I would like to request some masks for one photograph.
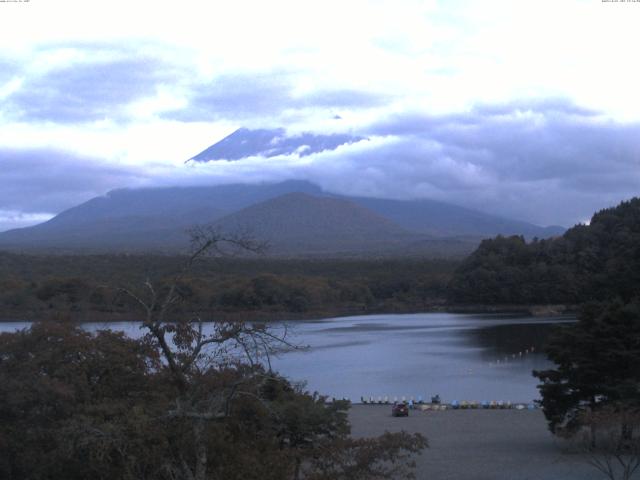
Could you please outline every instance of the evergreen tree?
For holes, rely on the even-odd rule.
[[[636,300],[628,303],[618,300],[610,303],[588,304],[583,307],[577,323],[562,327],[550,341],[547,350],[550,359],[556,363],[556,368],[533,373],[543,382],[539,387],[542,397],[541,403],[551,431],[557,433],[564,431],[571,433],[581,426],[584,412],[614,406],[626,409],[640,408],[640,302]]]
[[[454,303],[478,304],[568,304],[573,305],[591,301],[605,301],[618,297],[628,301],[639,293],[640,281],[640,198],[634,198],[613,208],[605,209],[593,215],[589,225],[578,225],[568,230],[562,237],[526,243],[523,237],[499,237],[483,241],[475,252],[466,259],[456,271],[449,285],[448,300]]]

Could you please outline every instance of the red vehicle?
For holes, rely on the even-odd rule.
[[[403,402],[404,403],[394,403],[392,407],[392,416],[396,417],[407,416],[409,415],[409,411],[408,406],[407,404]]]

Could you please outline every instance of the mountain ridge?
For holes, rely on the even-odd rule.
[[[354,250],[367,251],[388,249],[390,245],[406,243],[408,239],[417,237],[392,221],[346,199],[327,196],[316,196],[299,192],[291,192],[247,207],[231,214],[214,223],[221,231],[250,231],[253,236],[267,241],[270,245],[270,251],[277,253],[321,253],[327,251],[336,252]]]
[[[547,236],[549,229],[522,222],[506,219],[432,200],[390,200],[332,194],[307,181],[290,180],[278,183],[236,184],[202,187],[169,187],[130,190],[126,189],[115,190],[65,211],[48,221],[38,225],[0,233],[0,248],[15,250],[59,250],[74,251],[99,250],[175,252],[186,248],[188,242],[187,229],[197,224],[216,224],[221,227],[260,226],[262,235],[279,223],[283,225],[280,238],[270,235],[280,254],[286,254],[287,248],[299,255],[322,252],[326,254],[365,251],[389,254],[424,253],[436,244],[447,245],[445,239],[455,237],[460,247],[456,251],[471,251],[482,238],[499,234],[520,234],[528,237]],[[349,225],[348,213],[352,215],[357,228]],[[299,241],[293,242],[293,231],[298,231]],[[322,237],[322,227],[328,234]],[[292,217],[297,219],[297,224],[291,222]],[[277,214],[289,218],[279,219]]]

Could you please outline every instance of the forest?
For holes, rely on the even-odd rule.
[[[255,256],[251,258],[203,258],[180,283],[181,292],[188,300],[189,309],[211,319],[256,319],[263,320],[312,317],[364,313],[425,311],[443,306],[447,285],[459,262],[454,260],[417,258],[413,259],[277,259]],[[63,315],[75,320],[131,320],[135,305],[119,292],[121,288],[140,285],[147,280],[166,284],[185,259],[180,256],[125,255],[35,255],[0,253],[0,318],[34,320],[45,318],[52,314]]]
[[[617,298],[627,301],[638,294],[640,283],[640,198],[634,198],[615,207],[602,210],[594,214],[589,224],[579,224],[568,230],[563,236],[545,240],[535,239],[528,243],[521,236],[501,237],[484,240],[475,252],[462,262],[455,272],[449,285],[447,297],[449,302],[457,304],[558,304],[578,305],[590,301],[601,301]]]

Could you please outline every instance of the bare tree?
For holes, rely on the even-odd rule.
[[[640,410],[635,406],[609,406],[596,410],[587,412],[582,415],[581,421],[585,428],[574,440],[578,443],[579,448],[586,456],[587,462],[611,480],[631,480],[636,473],[640,473],[640,436],[638,432],[640,428]]]
[[[267,430],[260,430],[262,421],[258,421],[257,430],[276,446],[270,451],[277,459],[277,478],[311,479],[330,478],[337,480],[349,478],[413,478],[413,464],[409,459],[428,445],[422,436],[400,433],[369,439],[350,439],[346,412],[350,402],[336,402],[327,406],[323,397],[308,394],[271,371],[270,356],[280,349],[302,348],[289,343],[286,327],[278,330],[258,323],[222,321],[204,324],[201,316],[194,312],[187,318],[179,318],[177,306],[186,301],[180,285],[198,260],[208,254],[229,256],[244,252],[261,253],[266,247],[246,234],[229,236],[207,227],[192,230],[192,250],[180,271],[162,286],[148,280],[138,288],[123,288],[119,290],[135,301],[144,313],[142,328],[146,331],[145,340],[159,352],[162,373],[171,385],[167,406],[160,409],[162,420],[177,426],[166,435],[170,454],[161,468],[165,477],[174,480],[204,480],[210,478],[227,478],[214,468],[225,463],[217,432],[229,432],[242,424],[242,411],[250,404],[249,424],[262,415],[269,418]],[[242,450],[243,445],[235,444],[231,449]],[[255,453],[243,458],[255,461]],[[272,467],[263,473],[274,476]]]
[[[177,479],[204,480],[207,476],[209,457],[205,431],[208,423],[225,419],[229,414],[233,400],[240,396],[252,396],[260,401],[260,385],[271,376],[270,355],[281,346],[296,348],[288,342],[286,328],[276,333],[264,325],[237,321],[223,321],[205,325],[200,315],[196,311],[187,319],[170,318],[176,307],[185,301],[179,285],[200,258],[210,254],[229,256],[243,252],[262,253],[266,246],[247,235],[225,235],[210,227],[198,227],[191,231],[192,249],[183,266],[167,285],[159,286],[147,279],[142,288],[121,288],[120,291],[135,301],[144,313],[142,327],[146,332],[146,340],[156,346],[177,392],[174,404],[166,414],[167,419],[180,419],[190,424],[193,449],[190,462],[186,459],[179,448],[174,449],[174,460],[167,465],[168,474]],[[213,385],[206,377],[212,372],[221,372],[248,365],[241,375],[230,376],[229,381]],[[266,369],[252,368],[266,363]]]

